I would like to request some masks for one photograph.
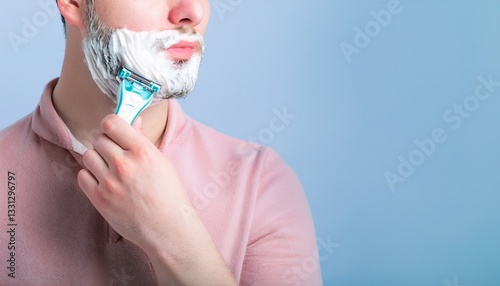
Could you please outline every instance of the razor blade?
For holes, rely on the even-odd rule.
[[[123,67],[122,67],[118,74],[117,78],[122,81],[119,86],[117,105],[115,113],[131,124],[144,109],[152,102],[154,94],[159,92],[162,86],[137,74]]]

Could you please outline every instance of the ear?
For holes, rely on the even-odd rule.
[[[82,30],[84,29],[84,12],[83,7],[85,0],[57,0],[57,4],[61,15],[65,18],[66,22],[75,26]]]

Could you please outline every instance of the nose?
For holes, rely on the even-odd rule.
[[[168,17],[168,21],[177,26],[188,26],[192,28],[196,27],[202,21],[205,16],[202,4],[200,0],[171,0],[172,5]]]

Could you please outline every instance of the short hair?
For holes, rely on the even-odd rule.
[[[63,24],[64,32],[66,35],[66,22],[64,17],[61,13],[61,20]],[[57,4],[57,0],[56,0],[56,4]]]
[[[63,15],[61,13],[61,20],[63,24],[64,32],[66,35],[66,21]],[[92,4],[95,2],[92,0],[86,0],[87,6],[88,4]],[[58,0],[54,0],[56,1],[56,5]]]

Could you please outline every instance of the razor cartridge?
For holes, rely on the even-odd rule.
[[[160,85],[137,74],[123,67],[122,67],[117,77],[121,82],[119,86],[117,106],[115,113],[131,124],[132,124],[139,114],[152,102],[154,93],[158,93],[161,87]]]

